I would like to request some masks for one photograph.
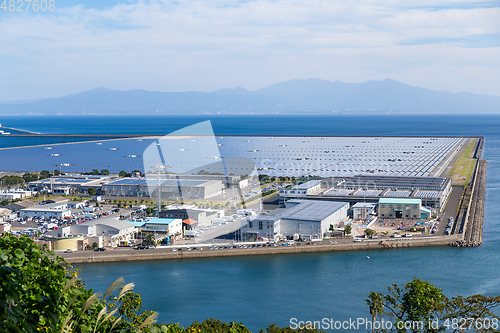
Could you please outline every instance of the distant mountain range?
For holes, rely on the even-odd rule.
[[[362,83],[345,83],[338,81],[333,82],[319,79],[305,79],[278,83],[253,92],[242,88],[224,89],[208,93],[204,92],[159,92],[140,90],[121,91],[104,88],[99,88],[63,97],[24,101],[0,101],[0,114],[16,115],[39,114],[51,115],[60,114],[70,115],[93,114],[182,114],[223,113],[231,114],[244,113],[358,113],[488,113],[500,112],[500,96],[482,95],[467,93],[452,93],[415,87],[390,79],[379,81],[370,80]]]

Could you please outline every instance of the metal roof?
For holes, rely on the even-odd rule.
[[[379,204],[421,204],[421,200],[420,199],[416,199],[398,198],[383,198],[379,199]]]
[[[372,208],[377,205],[374,203],[357,202],[356,204],[351,207],[353,208]]]
[[[278,215],[279,217],[287,219],[306,220],[312,220],[319,221],[323,220],[333,214],[340,209],[346,205],[350,204],[346,202],[341,202],[309,200],[291,200],[297,202],[301,203],[290,208],[286,208],[283,212]]]
[[[311,180],[306,182],[305,182],[301,184],[294,186],[293,185],[293,189],[297,190],[298,189],[308,189],[310,188],[318,185],[321,184],[321,180]]]
[[[153,218],[145,222],[145,224],[165,224],[167,225],[173,222],[178,220],[181,221],[180,219],[168,218]]]
[[[104,218],[94,219],[77,224],[78,225],[89,226],[96,225],[101,224],[99,225],[104,225],[115,228],[119,230],[127,229],[135,227],[133,226],[135,225],[129,222],[120,220],[116,217],[106,217]]]

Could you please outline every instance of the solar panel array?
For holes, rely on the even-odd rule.
[[[267,174],[277,176],[290,176],[317,175],[322,177],[363,175],[406,176],[427,177],[453,149],[462,142],[463,138],[451,137],[284,137],[227,137],[217,137],[220,152],[222,157],[236,157],[249,159],[254,161],[257,169]]]
[[[324,195],[335,196],[346,196],[350,194],[354,190],[340,189],[334,189],[325,193]]]
[[[411,192],[412,191],[388,191],[385,195],[385,196],[390,197],[406,197],[410,196]]]
[[[361,190],[354,195],[359,196],[377,196],[383,191],[379,190]]]
[[[437,191],[419,191],[413,196],[421,198],[435,198],[439,197],[439,192]]]

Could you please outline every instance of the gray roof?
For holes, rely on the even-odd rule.
[[[349,204],[345,202],[321,201],[317,200],[300,200],[297,199],[286,202],[297,204],[288,208],[279,208],[274,210],[266,215],[261,215],[251,218],[251,220],[268,220],[275,221],[279,219],[291,219],[309,221],[321,221],[333,214],[341,208]]]
[[[301,184],[294,186],[293,189],[308,189],[315,186],[319,185],[321,182],[321,180],[312,180],[305,182]]]
[[[340,202],[308,200],[301,200],[301,203],[288,209],[280,215],[281,218],[303,220],[315,220],[320,221],[328,217],[346,205],[350,204],[346,202]]]
[[[377,205],[374,203],[357,202],[356,204],[351,207],[353,208],[372,208]]]
[[[15,202],[17,203],[12,203],[8,205],[2,207],[10,210],[14,212],[16,212],[21,209],[30,207],[35,206],[35,203],[25,200],[26,201]]]
[[[115,228],[119,230],[127,229],[132,227],[133,229],[134,225],[130,223],[125,221],[119,220],[115,217],[107,217],[103,218],[95,219],[83,222],[77,225],[90,226],[99,224],[109,226]]]

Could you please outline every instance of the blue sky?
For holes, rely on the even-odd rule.
[[[19,12],[0,9],[0,100],[12,100],[62,96],[99,87],[123,90],[142,89],[161,91],[212,91],[224,88],[243,87],[250,90],[256,90],[274,83],[295,79],[317,78],[334,81],[359,82],[389,78],[429,89],[500,95],[500,5],[498,1],[423,0],[419,1],[374,0],[340,1],[254,0],[104,1],[55,0],[55,10]]]

